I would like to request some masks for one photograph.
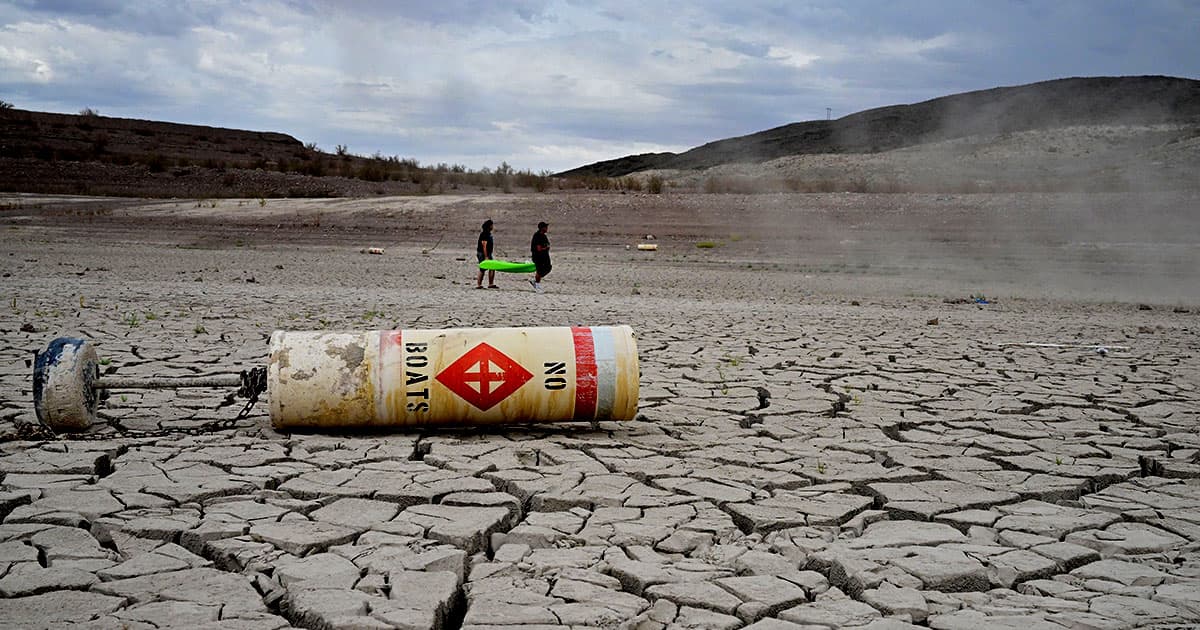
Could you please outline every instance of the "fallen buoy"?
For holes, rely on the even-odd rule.
[[[267,383],[273,426],[281,428],[410,427],[568,421],[630,420],[635,416],[638,398],[638,358],[633,331],[627,326],[404,330],[360,332],[275,332],[271,338]]]
[[[100,361],[94,346],[84,338],[58,337],[36,356],[33,379],[34,408],[39,421],[55,431],[83,431],[95,422],[101,391],[119,389],[238,388],[234,395],[249,399],[242,418],[263,392],[269,395],[271,424],[280,429],[410,428],[414,427],[571,421],[632,420],[636,414],[639,391],[639,367],[635,337],[629,326],[548,327],[368,331],[364,332],[276,331],[271,335],[268,365],[234,373],[195,377],[122,377],[100,374]]]

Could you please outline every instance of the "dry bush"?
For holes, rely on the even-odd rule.
[[[618,185],[619,189],[637,192],[643,191],[643,184],[640,178],[631,175],[631,176],[622,177],[618,181]]]
[[[648,192],[655,194],[660,194],[663,192],[664,182],[662,177],[658,175],[653,175],[648,179],[647,186]]]

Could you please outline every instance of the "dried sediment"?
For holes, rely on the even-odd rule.
[[[150,231],[135,239],[119,231],[24,222],[1,247],[11,300],[1,312],[0,413],[7,428],[32,419],[25,358],[52,337],[70,332],[90,336],[118,374],[195,375],[260,364],[271,329],[427,327],[628,322],[638,333],[643,374],[640,416],[634,421],[415,434],[289,435],[272,431],[264,407],[216,434],[193,436],[178,431],[235,415],[220,392],[112,392],[87,440],[0,442],[0,618],[29,627],[77,622],[240,627],[469,627],[496,624],[743,627],[756,622],[882,627],[1034,624],[1045,628],[1200,621],[1200,522],[1197,333],[1193,306],[1092,302],[991,294],[987,305],[939,291],[954,283],[908,276],[932,295],[903,295],[882,275],[831,270],[804,279],[779,252],[766,261],[733,262],[754,245],[733,240],[709,258],[682,258],[689,228],[657,231],[660,259],[605,246],[582,222],[550,218],[564,246],[545,295],[509,286],[476,300],[466,246],[429,248],[416,240],[368,257],[348,242],[314,245],[285,240],[198,248],[177,230]],[[1107,344],[1113,351],[1001,345],[1016,340]]]

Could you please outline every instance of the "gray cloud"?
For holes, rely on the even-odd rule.
[[[0,6],[0,97],[22,108],[74,112],[90,106],[110,115],[279,131],[328,147],[346,143],[352,150],[482,167],[506,160],[519,168],[559,170],[635,152],[675,150],[796,121],[844,115],[872,107],[923,100],[957,92],[1068,76],[1154,74],[1196,77],[1200,72],[1200,47],[1195,36],[1200,4],[1177,1],[1064,0],[1053,2],[915,0],[911,2],[816,0],[788,3],[703,1],[539,0],[409,2],[261,0],[251,3],[223,0],[121,2],[116,0],[17,0]]]

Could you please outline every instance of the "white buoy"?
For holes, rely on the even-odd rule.
[[[82,338],[61,337],[51,342],[45,351],[36,354],[33,387],[35,413],[39,420],[55,431],[82,431],[90,427],[95,419],[98,397],[92,385],[99,375],[97,354],[93,345]]]

